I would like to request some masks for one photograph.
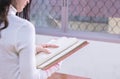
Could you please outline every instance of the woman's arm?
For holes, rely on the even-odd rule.
[[[19,63],[20,75],[20,79],[39,79],[39,73],[36,68],[35,57],[35,30],[33,26],[33,25],[28,22],[29,23],[27,23],[23,26],[18,29],[16,44],[16,49],[18,53],[19,57]]]
[[[35,54],[36,50],[35,43],[35,30],[32,24],[28,23],[28,24],[20,28],[18,31],[16,43],[16,49],[18,53],[19,57],[19,63],[20,75],[20,79],[44,79],[46,78],[59,69],[59,65],[56,65],[51,68],[47,70],[36,69],[36,65]]]

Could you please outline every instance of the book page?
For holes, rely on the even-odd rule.
[[[70,52],[71,51],[75,49],[77,47],[78,47],[86,41],[77,41],[79,42],[70,47],[66,50],[60,53],[58,53],[60,54],[53,57],[49,60],[37,67],[39,68],[43,68],[50,64],[58,59],[59,59]]]
[[[50,41],[49,43],[58,45],[60,47],[56,48],[51,48],[47,49],[50,50],[51,54],[46,54],[43,52],[37,55],[36,54],[36,58],[37,62],[36,61],[37,66],[43,64],[43,63],[48,61],[49,59],[62,52],[73,45],[78,42],[78,39],[74,38],[60,37],[62,38],[58,38],[60,39]]]

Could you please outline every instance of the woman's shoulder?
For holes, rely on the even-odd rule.
[[[10,16],[9,19],[10,23],[16,27],[16,26],[20,28],[21,27],[25,26],[27,28],[34,28],[34,25],[29,21],[20,17],[16,16]]]

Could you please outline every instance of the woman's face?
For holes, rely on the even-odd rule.
[[[29,2],[31,0],[15,0],[15,5],[14,3],[16,10],[17,8],[17,12],[22,12],[25,7]]]

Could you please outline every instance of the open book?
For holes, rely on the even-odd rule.
[[[88,44],[88,42],[86,41],[80,41],[79,39],[75,38],[74,38],[61,37],[61,38],[56,39],[58,40],[52,40],[49,42],[48,43],[57,45],[60,47],[56,48],[48,48],[48,51],[49,49],[51,53],[50,54],[46,54],[43,52],[36,55],[36,62],[37,68],[43,69],[44,70],[49,68],[59,62],[71,55],[80,49]]]

